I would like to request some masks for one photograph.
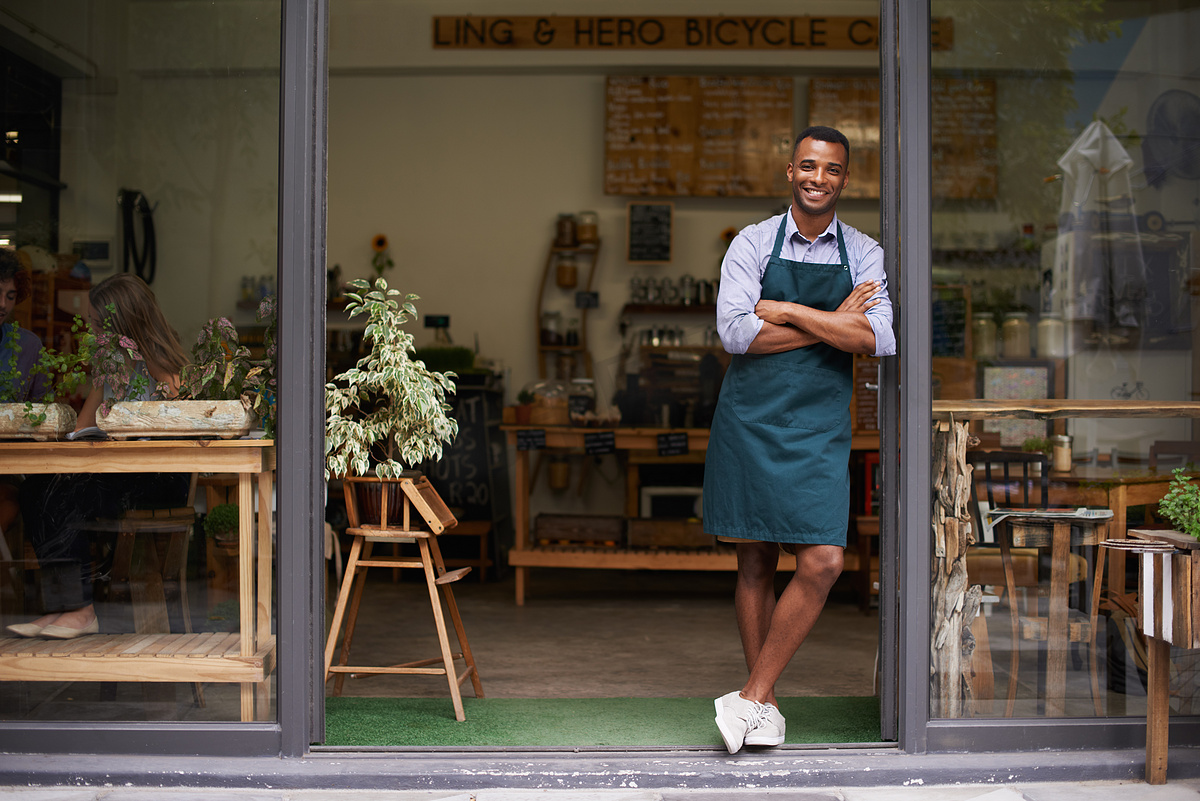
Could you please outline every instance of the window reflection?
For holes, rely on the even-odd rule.
[[[1198,14],[1166,3],[1144,3],[1137,18],[1124,17],[1109,3],[1093,14],[1083,3],[936,2],[931,13],[955,18],[955,48],[933,54],[935,109],[939,79],[968,77],[995,83],[995,113],[981,107],[971,134],[994,133],[994,149],[954,157],[964,163],[995,164],[996,184],[966,197],[940,189],[934,200],[934,395],[940,401],[987,399],[1012,405],[1027,400],[1096,401],[1112,413],[1037,420],[967,415],[972,472],[963,478],[963,553],[954,554],[952,531],[939,533],[940,583],[934,587],[935,631],[945,634],[947,587],[978,588],[978,616],[962,620],[962,680],[956,695],[948,678],[935,683],[933,716],[1049,716],[1145,714],[1145,644],[1136,626],[1137,560],[1110,556],[1104,573],[1097,576],[1098,541],[1137,529],[1171,528],[1156,506],[1172,479],[1164,464],[1149,465],[1152,446],[1196,439],[1192,418],[1131,411],[1139,403],[1162,404],[1197,398],[1191,279],[1197,267],[1196,157],[1200,116],[1200,88],[1183,67],[1189,47],[1179,34]],[[988,509],[1005,506],[1088,508],[1113,513],[1098,535],[1093,520],[1044,517],[989,524]],[[1189,714],[1196,680],[1191,653],[1173,651],[1172,709]],[[1023,490],[1020,499],[997,499],[998,488]],[[1025,459],[1007,475],[995,465],[1020,457]]]
[[[88,388],[62,382],[65,373],[90,374],[101,362],[87,338],[103,331],[104,309],[92,309],[97,285],[124,276],[148,286],[165,321],[151,333],[129,334],[146,364],[146,396],[173,397],[205,383],[172,360],[170,371],[157,370],[154,356],[168,339],[193,362],[206,358],[197,340],[217,348],[214,362],[243,364],[232,383],[256,398],[257,409],[230,428],[180,431],[107,457],[112,464],[66,463],[62,451],[46,450],[42,463],[17,461],[26,469],[6,471],[30,437],[0,440],[0,515],[0,720],[260,720],[273,718],[270,548],[249,560],[241,550],[250,531],[270,541],[271,484],[239,496],[237,466],[190,462],[178,452],[165,461],[147,453],[163,443],[194,441],[199,437],[242,437],[272,423],[275,385],[245,374],[273,359],[279,135],[279,7],[272,4],[118,3],[81,0],[65,15],[52,4],[20,3],[3,17],[15,27],[1,37],[3,159],[0,163],[0,243],[17,255],[23,289],[6,313],[0,372],[36,370],[40,345],[53,353],[44,374],[29,382],[39,399],[62,403],[49,409],[49,441],[80,428],[81,439],[105,435],[89,429]],[[62,592],[94,604],[95,622],[63,620],[62,632],[38,626],[42,611],[79,607],[71,600],[52,603]],[[72,530],[71,578],[54,581],[60,555],[41,546],[61,538],[64,528]],[[265,604],[247,609],[238,580],[249,564]],[[233,533],[203,523],[217,507],[233,508]],[[188,657],[215,667],[210,676],[163,667]],[[106,662],[88,677],[66,657],[73,651]],[[104,471],[129,461],[143,467],[145,481]],[[262,665],[236,677],[237,659]],[[110,393],[127,383],[116,370]],[[254,443],[230,447],[270,454]],[[140,440],[136,432],[124,431],[128,446]],[[15,426],[31,427],[22,408]],[[136,364],[122,340],[124,364]],[[239,517],[250,523],[239,542]],[[0,270],[0,291],[12,276]],[[257,314],[266,298],[270,314]],[[20,340],[23,354],[7,348]]]

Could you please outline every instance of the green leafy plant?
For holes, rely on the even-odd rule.
[[[535,399],[535,395],[528,389],[523,389],[518,392],[516,399],[519,405],[528,405],[534,403]]]
[[[12,342],[0,366],[0,403],[25,402],[24,416],[29,424],[36,426],[46,421],[48,406],[53,403],[67,401],[88,379],[88,365],[95,351],[95,340],[82,319],[77,315],[73,320],[71,337],[74,347],[70,352],[61,353],[51,348],[42,348],[27,377],[22,376],[18,367],[21,350],[14,322],[9,334]],[[27,380],[31,383],[40,380],[46,394],[38,401],[29,401],[24,396]]]
[[[416,317],[415,296],[409,293],[401,304],[393,298],[401,293],[388,288],[385,278],[377,278],[373,285],[362,278],[351,282],[346,309],[350,317],[367,315],[363,341],[371,344],[370,352],[326,386],[326,477],[365,476],[372,470],[380,478],[398,478],[405,466],[413,466],[427,459],[442,457],[442,444],[451,442],[458,433],[458,422],[450,417],[446,394],[455,392],[454,373],[430,371],[423,362],[414,358],[413,336],[402,328],[406,322]]]
[[[1159,503],[1159,511],[1165,517],[1180,531],[1200,540],[1200,486],[1194,484],[1183,468],[1176,468],[1173,472],[1174,477],[1169,487],[1169,491]]]
[[[106,319],[101,330],[94,332],[94,345],[91,349],[91,378],[93,388],[99,388],[105,393],[100,408],[101,414],[108,414],[115,403],[131,398],[142,397],[150,386],[150,373],[135,341],[131,338],[113,331],[110,320]],[[156,383],[152,397],[164,397],[168,391],[164,385]],[[109,304],[108,309],[110,316],[116,313],[115,305]]]
[[[1052,443],[1048,438],[1040,437],[1029,437],[1022,444],[1022,452],[1052,454]]]
[[[240,343],[237,329],[227,317],[213,318],[204,325],[191,352],[192,362],[180,371],[180,398],[203,400],[241,400],[261,418],[267,436],[273,436],[275,419],[277,331],[277,316],[274,296],[268,296],[260,303],[256,316],[257,321],[266,323],[263,359],[252,359],[250,348]]]
[[[239,508],[236,504],[225,503],[214,506],[204,517],[203,525],[206,535],[215,539],[225,539],[238,531],[240,515]]]

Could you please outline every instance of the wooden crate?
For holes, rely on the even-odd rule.
[[[701,522],[693,520],[642,518],[629,519],[628,539],[630,548],[712,548],[716,542],[714,537],[704,533]]]
[[[537,516],[534,526],[534,540],[541,545],[568,544],[589,544],[607,547],[622,547],[625,543],[625,518],[621,516],[548,514],[544,513]]]

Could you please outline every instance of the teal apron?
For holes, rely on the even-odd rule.
[[[822,343],[780,353],[734,355],[722,385],[706,455],[703,497],[703,528],[712,535],[764,541],[845,546],[849,507],[850,398],[852,389],[852,355]],[[780,257],[787,220],[781,220],[773,250],[762,279],[761,298],[798,303],[824,311],[834,311],[851,292],[853,285],[841,226],[836,227],[840,263],[826,264],[792,261]]]

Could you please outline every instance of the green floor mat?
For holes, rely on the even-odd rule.
[[[463,699],[467,720],[457,723],[449,698],[418,698],[331,697],[326,699],[326,742],[327,746],[498,746],[572,747],[601,746],[714,746],[723,743],[714,722],[713,698]],[[786,742],[794,744],[835,743],[872,743],[881,741],[879,703],[876,697],[798,697],[780,699],[780,710],[787,720]]]

